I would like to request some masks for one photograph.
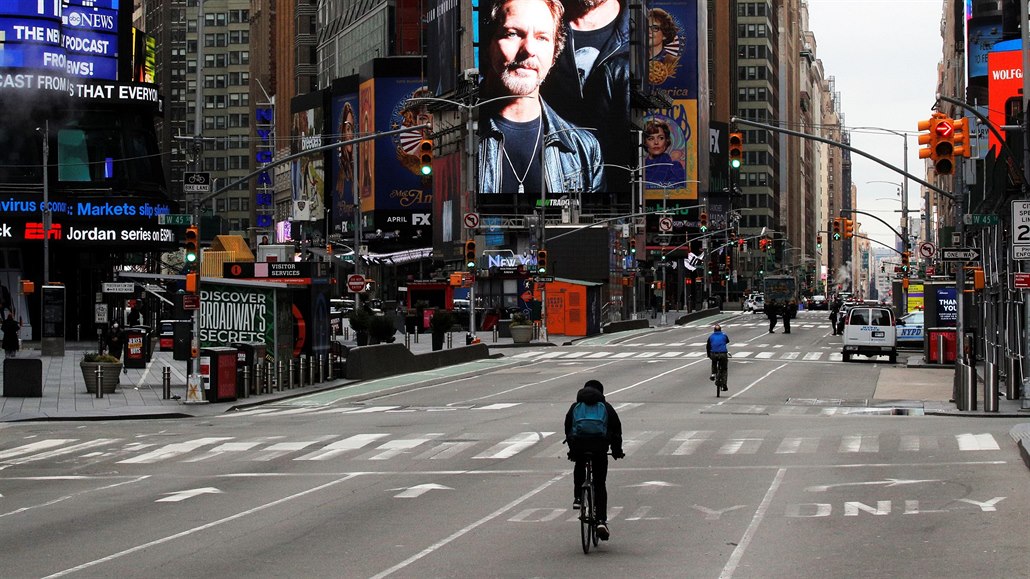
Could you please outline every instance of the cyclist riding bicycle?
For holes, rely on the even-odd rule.
[[[712,370],[710,379],[716,381],[716,385],[723,391],[728,390],[727,381],[728,350],[727,346],[730,341],[727,335],[723,333],[719,324],[715,324],[712,333],[708,338],[706,345],[707,356],[712,360]]]
[[[585,453],[589,453],[592,465],[596,507],[597,535],[601,540],[609,540],[610,533],[607,523],[607,498],[606,481],[608,465],[608,448],[612,449],[612,457],[616,460],[624,458],[621,420],[616,411],[605,399],[601,382],[590,380],[578,391],[576,401],[570,407],[565,418],[565,434],[569,446],[568,459],[575,461],[574,473],[574,509],[579,509],[582,503],[581,488],[585,478],[586,460]]]

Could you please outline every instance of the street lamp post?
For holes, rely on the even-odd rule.
[[[661,264],[662,275],[662,314],[661,325],[666,325],[667,321],[668,290],[667,283],[667,266],[664,260],[665,256],[665,236],[660,233],[659,238],[661,244],[662,266]],[[669,183],[670,182],[654,182],[641,180],[641,186],[649,184],[659,186],[663,189],[663,195],[662,216],[667,213],[667,206],[669,195],[669,189],[681,185],[685,185],[691,183],[700,183],[696,180],[688,180]],[[662,165],[673,165],[670,163],[651,164],[652,167]],[[704,243],[707,245],[707,239]]]

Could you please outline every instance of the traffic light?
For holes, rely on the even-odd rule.
[[[769,240],[762,238],[759,243],[759,247],[762,252],[766,252],[768,247],[769,241]]]
[[[189,266],[194,264],[198,261],[199,255],[199,228],[196,226],[190,226],[186,228],[185,237],[185,254],[184,261]]]
[[[816,241],[816,245],[817,249],[821,249],[822,247],[822,239],[821,235],[817,235]]]
[[[903,274],[907,275],[909,271],[910,257],[910,252],[906,251],[901,254],[901,267]]]
[[[970,138],[969,131],[969,120],[967,116],[960,119],[952,121],[954,131],[952,140],[954,147],[953,152],[954,156],[960,156],[968,158],[971,156]]]
[[[931,121],[931,133],[930,137],[931,153],[931,160],[938,175],[953,175],[955,166],[954,157],[955,153],[954,132],[954,121],[942,113],[936,113]]]
[[[850,219],[844,218],[840,218],[843,225],[843,237],[846,239],[851,239],[854,234],[854,221]]]
[[[933,128],[935,124],[935,119],[932,115],[930,119],[922,120],[918,122],[917,127],[920,132],[918,136],[918,142],[920,147],[917,155],[921,159],[931,158],[932,154]],[[928,131],[924,133],[921,131]]]
[[[433,142],[429,139],[422,139],[419,144],[418,148],[419,152],[420,168],[420,173],[424,176],[428,176],[432,174],[433,148]]]
[[[841,231],[841,218],[834,218],[832,226],[832,234],[833,240],[840,240],[842,236]]]
[[[543,249],[537,250],[537,272],[541,274],[547,273],[547,250]]]
[[[739,240],[738,238],[738,246],[739,250],[745,250],[747,247],[747,242],[744,238],[740,238]]]
[[[729,159],[730,167],[734,169],[738,169],[741,167],[743,158],[743,133],[739,132],[731,132],[729,135]]]
[[[185,285],[185,289],[186,293],[193,294],[197,294],[199,289],[199,273],[188,273],[186,276]]]
[[[703,233],[707,232],[708,228],[708,217],[707,213],[702,212],[699,217],[700,225],[700,231]]]
[[[637,250],[636,247],[636,239],[632,237],[629,241],[629,250],[630,254],[634,254],[635,255]]]
[[[475,270],[477,266],[476,242],[473,240],[467,240],[465,243],[465,262],[467,270]]]

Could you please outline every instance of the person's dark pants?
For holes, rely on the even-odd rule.
[[[773,332],[777,322],[777,317],[773,316],[772,316],[770,317],[769,318],[769,332]]]
[[[594,493],[594,499],[597,521],[607,521],[607,498],[606,481],[608,465],[608,456],[606,452],[594,452],[591,457],[593,469]],[[582,485],[585,479],[585,459],[580,458],[575,461],[574,474],[574,498],[580,498]]]
[[[790,313],[783,315],[783,319],[784,333],[790,333]]]

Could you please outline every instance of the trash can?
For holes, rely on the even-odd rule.
[[[237,349],[236,367],[238,378],[236,388],[236,394],[238,398],[257,393],[255,377],[257,364],[264,360],[266,352],[266,345],[262,343],[252,342],[246,343],[233,343],[231,346]],[[244,384],[242,378],[243,368],[247,368],[247,372],[249,377],[250,389],[249,393],[243,391]]]
[[[124,368],[145,369],[150,357],[150,338],[147,327],[134,326],[123,329],[124,341]]]
[[[941,362],[940,352],[938,352],[938,347],[939,337],[943,335],[944,341],[944,363],[953,363],[956,359],[956,328],[927,328],[927,333],[928,339],[927,362]]]
[[[238,349],[229,347],[213,347],[200,350],[200,372],[206,401],[213,402],[235,401],[237,397],[236,385]]]

